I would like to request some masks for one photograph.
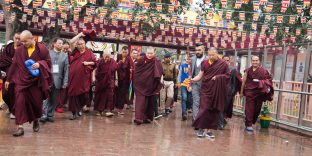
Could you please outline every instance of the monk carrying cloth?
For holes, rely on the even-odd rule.
[[[197,133],[197,137],[204,137],[213,138],[215,137],[209,129],[218,129],[219,114],[224,111],[224,105],[226,98],[225,98],[227,94],[228,90],[229,75],[230,73],[229,68],[227,63],[221,59],[218,58],[218,51],[214,48],[210,48],[208,52],[208,56],[209,60],[202,61],[201,70],[198,75],[190,81],[200,81],[202,78],[202,84],[200,92],[200,104],[199,111],[193,124],[194,127],[199,129]],[[207,132],[205,133],[204,129],[207,129]]]
[[[139,59],[135,67],[135,69],[133,75],[133,88],[136,95],[135,108],[135,118],[134,122],[138,125],[142,124],[143,123],[150,123],[153,119],[154,115],[155,103],[154,105],[155,100],[154,98],[155,94],[159,92],[162,86],[161,83],[161,78],[163,74],[163,71],[161,63],[155,56],[155,50],[152,46],[147,48],[146,56],[143,56],[145,57]]]
[[[115,77],[116,73],[117,65],[114,59],[111,58],[111,54],[108,50],[103,53],[103,58],[100,59],[97,64],[96,74],[95,76],[96,78],[95,89],[94,110],[98,111],[98,115],[103,115],[103,112],[106,111],[105,115],[106,117],[110,117],[114,115],[112,112],[114,108],[114,102],[113,98],[114,98]]]
[[[11,67],[9,70],[7,80],[5,86],[7,90],[9,83],[13,83],[15,86],[15,99],[13,111],[16,117],[16,125],[18,125],[18,129],[12,136],[19,136],[24,135],[23,124],[27,122],[33,122],[33,128],[34,132],[38,132],[40,127],[38,120],[42,114],[42,104],[43,100],[47,99],[48,94],[53,81],[51,71],[51,61],[48,49],[44,45],[40,43],[36,43],[30,31],[25,30],[21,33],[20,38],[23,45],[16,49],[16,53],[15,53]],[[32,63],[33,62],[31,66],[26,66],[24,61],[29,62],[30,59]]]
[[[272,78],[269,72],[264,68],[260,65],[260,60],[258,56],[252,56],[251,60],[252,66],[246,70],[244,75],[243,80],[241,91],[241,97],[243,94],[246,98],[245,111],[245,124],[246,128],[245,130],[250,132],[254,131],[252,125],[256,123],[262,107],[262,103],[268,100],[271,101],[273,100],[273,94],[274,92],[272,84]]]

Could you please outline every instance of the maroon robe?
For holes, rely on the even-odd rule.
[[[245,121],[245,125],[248,127],[252,126],[252,124],[255,124],[261,111],[262,103],[268,100],[271,101],[273,100],[273,95],[274,91],[273,87],[272,78],[270,74],[266,69],[262,67],[258,67],[254,72],[251,66],[250,68],[246,69],[247,77],[244,90],[244,96],[246,97],[245,112],[246,117]],[[257,79],[260,81],[258,82],[254,82],[253,79]]]
[[[17,49],[13,59],[13,62],[9,70],[7,80],[15,85],[14,90],[15,98],[13,110],[15,114],[16,118],[16,124],[20,125],[26,122],[31,122],[41,117],[42,113],[42,104],[43,100],[47,99],[49,94],[50,89],[53,83],[53,78],[51,72],[51,60],[48,49],[44,45],[40,43],[36,43],[35,50],[29,58],[27,49],[25,46],[21,46]],[[40,64],[40,77],[33,77],[30,73],[26,67],[24,62],[29,59],[32,59]]]
[[[136,95],[135,108],[135,119],[137,122],[141,122],[141,123],[147,120],[148,120],[152,121],[153,119],[154,113],[154,95],[159,92],[162,86],[160,81],[163,74],[163,69],[160,61],[156,58],[151,59],[147,59],[146,57],[143,58],[138,60],[138,62],[135,67],[135,69],[133,73],[133,89]]]
[[[15,52],[14,45],[14,43],[10,43],[4,48],[0,55],[0,70],[6,72],[7,74],[12,63]],[[14,97],[14,85],[12,84],[9,85],[8,90],[5,89],[5,82],[7,78],[5,77],[1,79],[3,80],[2,87],[2,96],[4,101],[7,105],[9,109],[10,112],[12,113]]]
[[[80,53],[76,48],[71,55],[70,63],[69,76],[69,85],[68,89],[69,103],[69,110],[73,112],[80,112],[84,105],[86,105],[89,101],[89,91],[91,86],[92,76],[92,72],[94,69],[95,65],[93,66],[87,66],[83,65],[84,61],[96,63],[96,59],[93,53],[90,49],[86,48],[85,52],[84,53]]]
[[[128,94],[130,82],[130,72],[132,61],[130,57],[131,56],[127,56],[124,62],[121,61],[121,59],[118,63],[117,68],[118,80],[117,95],[116,108],[118,109],[122,109],[124,108],[124,104],[128,104],[129,103],[129,99]]]
[[[220,59],[209,65],[208,60],[202,61],[201,69],[204,73],[203,75],[201,88],[200,93],[200,104],[199,111],[193,125],[195,128],[206,129],[217,129],[219,121],[219,114],[224,111],[224,105],[226,98],[225,98],[227,94],[228,90],[228,86],[230,71],[227,63],[221,59]],[[210,80],[215,76],[216,76],[216,80]]]
[[[98,62],[96,73],[95,95],[94,104],[94,110],[101,112],[105,110],[113,111],[114,107],[114,103],[113,98],[114,94],[115,78],[115,74],[117,67],[115,60],[111,58],[108,62],[105,62],[103,58],[101,58]]]
[[[231,72],[230,78],[229,89],[227,97],[225,104],[225,109],[224,113],[227,118],[231,118],[233,113],[233,108],[234,98],[237,93],[241,90],[242,81],[241,77],[239,73],[236,69],[232,69]]]

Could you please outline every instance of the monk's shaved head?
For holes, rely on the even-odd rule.
[[[33,37],[32,33],[28,30],[24,30],[20,35],[21,37],[25,37],[32,38]]]
[[[34,37],[33,36],[31,32],[27,30],[24,30],[20,35],[20,39],[22,44],[27,48],[32,47],[35,43]]]

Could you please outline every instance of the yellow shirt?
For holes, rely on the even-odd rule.
[[[28,51],[28,56],[31,57],[31,56],[35,50],[35,45],[32,46],[27,49]]]

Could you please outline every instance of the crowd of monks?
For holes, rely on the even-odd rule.
[[[187,106],[193,113],[192,124],[199,137],[215,138],[211,130],[223,129],[226,124],[226,118],[231,118],[233,109],[233,98],[238,92],[246,97],[245,112],[245,119],[246,131],[253,132],[253,125],[257,121],[263,101],[272,100],[273,91],[271,74],[262,67],[258,56],[252,56],[252,66],[246,69],[243,78],[236,68],[230,67],[230,56],[225,56],[221,58],[216,48],[210,48],[206,54],[204,45],[198,43],[195,47],[195,55],[186,57],[186,62],[178,69],[170,60],[169,54],[163,62],[155,56],[155,47],[149,47],[139,55],[137,50],[130,51],[127,46],[122,47],[120,54],[112,55],[112,51],[106,49],[98,60],[92,51],[86,47],[86,40],[91,36],[86,32],[82,32],[68,41],[58,38],[53,40],[51,48],[36,41],[30,31],[26,30],[22,32],[14,34],[13,42],[5,46],[0,56],[0,68],[3,73],[3,98],[10,111],[15,117],[17,128],[12,136],[18,137],[24,134],[23,124],[27,122],[33,123],[33,131],[38,132],[40,128],[39,122],[54,122],[54,111],[62,112],[62,106],[68,102],[68,109],[71,113],[69,120],[75,120],[82,115],[83,110],[90,111],[91,103],[95,104],[93,108],[97,115],[111,117],[116,114],[124,115],[125,105],[132,106],[134,113],[134,123],[138,125],[151,123],[155,119],[159,117],[158,107],[161,100],[157,100],[161,92],[166,91],[166,105],[163,114],[167,115],[172,111],[173,95],[173,89],[167,89],[171,87],[184,89],[182,97],[182,110],[186,109],[185,103],[192,103],[192,106]],[[182,120],[186,120],[186,111],[182,111]],[[183,95],[192,95],[191,101]],[[175,81],[178,71],[179,73],[179,81]],[[34,62],[28,66],[30,61]]]

